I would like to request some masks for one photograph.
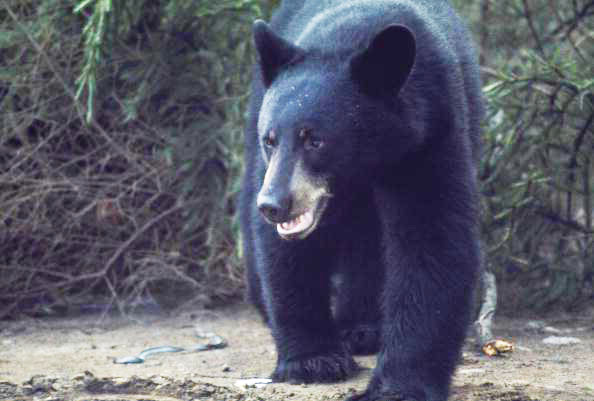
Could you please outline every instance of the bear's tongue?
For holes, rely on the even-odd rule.
[[[298,233],[303,231],[309,228],[313,223],[313,214],[310,210],[292,220],[278,224],[277,225],[277,230],[281,235],[285,235]]]

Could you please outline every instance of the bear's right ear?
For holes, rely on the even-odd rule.
[[[282,68],[295,61],[303,54],[303,50],[280,37],[271,30],[267,23],[261,20],[256,20],[253,25],[253,30],[254,40],[259,57],[259,63],[261,68],[263,82],[265,87],[269,87]]]
[[[412,32],[406,27],[402,25],[389,25],[374,36],[366,49],[353,58],[350,65],[352,78],[366,94],[377,97],[390,98],[397,95],[406,82],[413,67],[416,55],[416,41]]]

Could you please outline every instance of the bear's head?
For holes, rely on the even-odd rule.
[[[257,206],[265,219],[276,226],[278,234],[285,239],[303,239],[316,229],[333,206],[338,204],[338,194],[370,188],[369,184],[387,164],[394,163],[417,145],[419,140],[410,128],[406,114],[411,112],[398,98],[413,68],[416,49],[414,36],[408,28],[400,25],[390,25],[377,32],[358,50],[353,51],[351,46],[338,44],[331,46],[331,50],[303,48],[280,37],[262,20],[254,23],[254,38],[259,57],[261,79],[265,90],[258,118],[258,135],[261,154],[267,166],[266,173],[257,198]]]

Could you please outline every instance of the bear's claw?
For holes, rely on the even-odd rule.
[[[352,357],[352,356],[345,352],[337,352],[333,353],[297,358],[293,358],[286,361],[279,361],[276,368],[271,377],[274,382],[289,382],[294,384],[320,382],[325,383],[343,381],[352,376],[360,369]]]
[[[344,401],[418,401],[412,398],[406,397],[399,393],[400,392],[392,391],[377,392],[375,391],[365,391],[365,392],[349,397]]]

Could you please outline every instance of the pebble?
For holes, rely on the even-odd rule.
[[[549,345],[572,345],[581,343],[581,342],[580,338],[570,337],[551,336],[542,340],[543,343]]]
[[[272,381],[271,379],[265,378],[254,378],[252,379],[244,379],[238,380],[235,382],[235,386],[245,390],[245,389],[252,388],[262,388],[271,383]]]

